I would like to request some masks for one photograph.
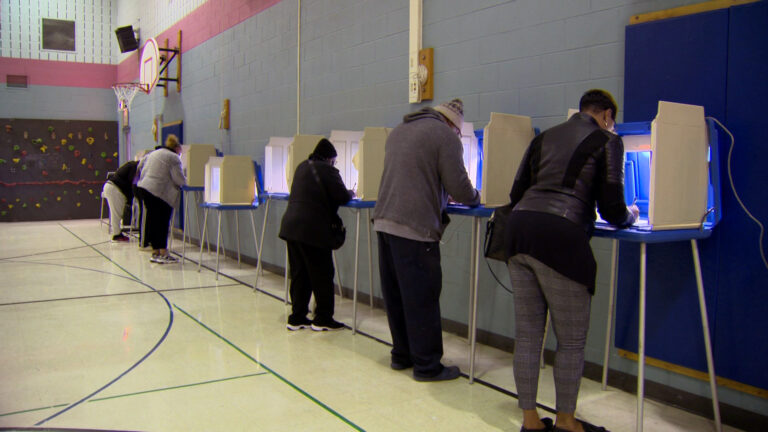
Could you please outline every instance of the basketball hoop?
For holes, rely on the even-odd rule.
[[[139,90],[144,91],[143,85],[139,83],[116,83],[112,87],[117,97],[117,111],[122,112],[129,111],[131,103],[136,94]]]

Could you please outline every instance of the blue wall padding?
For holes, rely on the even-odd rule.
[[[723,219],[718,229],[722,240],[719,251],[718,295],[715,337],[717,341],[716,361],[720,375],[768,390],[768,374],[765,369],[768,360],[768,316],[765,312],[768,301],[768,269],[763,265],[758,248],[759,228],[738,205],[723,167],[722,196],[724,203]],[[768,100],[768,2],[764,1],[731,8],[730,20],[726,120],[726,125],[736,138],[732,159],[733,181],[740,197],[750,211],[764,226],[768,226],[768,168],[768,123],[763,108]],[[730,140],[724,136],[720,149],[721,167],[725,166]],[[768,247],[768,238],[763,236],[763,244]]]
[[[706,114],[721,119],[725,113],[725,88],[727,57],[728,25],[728,8],[715,11],[628,26],[626,27],[625,60],[624,122],[650,121],[656,116],[659,100],[686,103],[704,106]]]
[[[625,67],[625,121],[650,121],[656,116],[658,100],[704,105],[706,114],[726,124],[737,139],[732,161],[733,178],[739,194],[750,210],[764,225],[768,225],[768,202],[765,191],[768,180],[768,128],[761,109],[768,97],[768,87],[765,83],[768,71],[768,1],[627,27]],[[768,314],[763,313],[768,301],[768,271],[762,263],[758,242],[759,229],[739,206],[729,184],[726,170],[730,141],[727,135],[719,133],[719,144],[723,218],[709,239],[698,241],[717,375],[768,390],[768,376],[765,372],[768,346],[765,330],[768,326]],[[706,364],[690,242],[648,244],[647,319],[646,352],[648,356],[706,372]],[[616,346],[637,352],[639,245],[622,241],[621,247],[617,305]]]

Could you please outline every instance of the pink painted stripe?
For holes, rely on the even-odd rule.
[[[115,82],[137,82],[139,77],[138,58],[138,49],[117,65],[67,62],[0,57],[0,83],[6,83],[6,75],[28,75],[28,85],[98,88],[110,88]],[[168,38],[170,47],[176,47],[178,31],[182,30],[182,52],[186,52],[213,37],[227,30],[278,3],[283,0],[209,0],[168,29],[156,37],[158,44],[162,47]]]
[[[115,82],[117,76],[118,66],[107,64],[97,64],[26,59],[5,57],[0,57],[0,83],[6,83],[6,75],[27,75],[29,86],[36,85],[95,88],[110,88]]]
[[[171,49],[177,45],[179,29],[182,33],[182,53],[190,50],[210,39],[278,3],[283,0],[209,0],[172,26],[155,37],[160,47],[164,47],[167,38]],[[119,64],[117,74],[118,82],[124,82],[139,81],[138,50]]]

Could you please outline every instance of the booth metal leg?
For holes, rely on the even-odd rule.
[[[470,318],[470,364],[469,382],[471,385],[474,381],[475,367],[476,342],[477,322],[478,285],[479,273],[479,261],[478,254],[480,249],[479,245],[480,239],[480,217],[473,217],[473,236],[475,240],[472,247],[473,263],[473,278],[470,285]]]
[[[183,206],[182,213],[183,217],[182,232],[182,257],[181,262],[183,266],[185,260],[186,242],[186,236],[188,221],[188,214],[189,216],[188,207],[188,197],[187,199],[188,194],[185,190],[182,193]]]
[[[356,333],[357,315],[357,304],[358,282],[359,256],[359,240],[360,218],[360,209],[356,209],[356,220],[354,261],[353,290],[353,318],[352,331],[354,335]]]
[[[207,229],[202,232],[200,246],[200,252],[198,266],[198,272],[200,272],[202,262],[203,254],[203,250],[205,243],[207,231]],[[204,213],[204,227],[207,223],[208,211],[208,208],[205,208]]]
[[[260,242],[257,253],[257,259],[256,280],[254,283],[254,289],[256,289],[257,283],[259,278],[263,271],[262,262],[263,242],[265,237],[265,233],[269,211],[270,199],[266,199],[266,204],[264,216],[262,225]],[[287,266],[286,269],[287,272]]]
[[[473,322],[474,314],[472,300],[476,286],[475,282],[477,253],[477,244],[479,236],[477,228],[478,224],[478,218],[474,217],[473,219],[471,238],[470,265],[469,297],[468,306],[468,323]],[[471,344],[472,338],[472,327],[468,326],[467,342]]]
[[[201,229],[200,222],[198,217],[198,233],[200,234],[202,240],[204,230],[207,235],[207,223],[204,223],[202,227],[202,232]],[[206,246],[209,254],[211,250],[210,245],[210,236],[205,235],[206,240]],[[201,191],[199,194],[199,199],[198,201],[202,202],[202,199],[205,197]],[[201,239],[201,244],[202,246],[202,241]],[[199,217],[199,213],[195,213],[198,214]]]
[[[619,240],[613,238],[612,243],[611,268],[609,287],[609,299],[606,329],[606,336],[604,350],[604,354],[602,376],[602,390],[607,390],[607,378],[609,367],[609,358],[611,342],[613,335],[613,328],[615,308],[615,300],[618,266]]]
[[[702,323],[702,328],[705,346],[712,400],[715,426],[717,432],[721,432],[722,428],[717,391],[717,387],[711,343],[706,304],[699,254],[696,240],[692,238],[691,244],[695,269],[700,312]]]
[[[237,249],[238,261],[238,268],[241,268],[241,250],[240,246],[239,225],[239,211],[235,209],[235,214],[236,236]]]
[[[637,401],[637,408],[636,431],[642,432],[643,428],[644,380],[645,354],[645,336],[646,302],[646,278],[647,246],[644,242],[640,244],[640,273],[639,318],[638,351]]]
[[[255,210],[250,212],[250,217],[254,242],[254,246],[256,250],[257,257],[260,256],[260,251],[258,237],[257,237],[255,224],[254,215]],[[254,281],[253,289],[255,290],[256,288],[256,284]],[[258,262],[257,264],[257,280],[258,278]]]
[[[216,254],[216,260],[215,279],[218,280],[219,268],[219,252],[221,240],[221,211],[217,211],[218,218],[217,231]]]

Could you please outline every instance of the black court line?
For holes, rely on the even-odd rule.
[[[518,394],[491,383],[475,377],[474,381],[486,387],[513,398],[515,399],[519,399]],[[358,328],[356,333],[382,344],[391,347],[391,343],[363,331]],[[280,297],[256,287],[254,290],[278,300],[284,302],[284,298]],[[537,402],[536,405],[543,410],[556,415],[556,409]],[[219,274],[237,282],[250,287],[251,286],[232,276],[219,272]],[[461,371],[461,376],[468,379],[469,375]],[[345,327],[351,330],[351,327],[345,324]],[[187,259],[195,264],[196,262],[188,258]],[[208,268],[204,265],[202,266]]]
[[[105,242],[100,242],[92,244],[87,244],[83,246],[78,246],[70,248],[62,249],[51,251],[38,252],[30,254],[11,257],[0,257],[0,261],[3,260],[8,260],[33,257],[41,255],[56,253],[65,252],[75,250],[88,248],[92,248],[92,246],[104,244],[109,243],[109,241],[103,241]]]
[[[99,393],[116,382],[134,369],[156,351],[159,346],[166,340],[172,326],[174,317],[173,310],[169,301],[165,296],[150,285],[142,281],[105,255],[97,249],[91,246],[93,249],[126,273],[136,282],[147,287],[158,294],[164,300],[169,312],[169,321],[164,333],[152,348],[148,352],[129,368],[107,383],[93,392],[40,421],[34,425],[39,426],[53,419],[75,407],[92,398]],[[65,230],[79,240],[86,244],[89,244],[64,226],[60,224],[59,225]],[[49,263],[40,265],[51,265]]]
[[[241,284],[226,284],[224,285],[216,285],[180,288],[158,289],[156,291],[135,291],[120,293],[105,294],[82,296],[65,297],[25,301],[6,303],[0,303],[0,307],[32,304],[65,301],[113,297],[139,295],[146,295],[150,294],[174,292],[224,288],[235,287],[239,287]],[[43,264],[55,266],[60,266],[97,272],[96,270],[73,266],[69,266],[61,264],[43,263],[35,261],[14,261],[15,263],[36,264]],[[133,281],[135,279],[125,276],[101,271],[103,273]]]
[[[213,334],[245,356],[259,365],[283,382],[356,430],[363,432],[365,431],[322,402],[257,360],[238,347],[174,304],[173,306]],[[74,403],[66,405],[56,405],[55,407],[67,406],[58,412],[35,424],[36,427],[85,402],[100,400],[92,397],[111,385],[131,371],[153,353],[166,338],[173,323],[173,314],[171,309],[169,325],[161,339],[142,359],[117,377],[96,391]],[[73,268],[125,278],[146,286],[163,298],[170,308],[169,300],[162,295],[161,291],[144,282],[97,249],[92,249],[130,276],[129,277],[104,271],[52,263],[27,262],[31,264],[46,265]],[[61,227],[83,242],[83,240],[64,226]],[[250,287],[249,285],[230,277],[230,279],[235,280],[240,284]]]
[[[227,344],[252,361],[266,370],[281,381],[289,386],[342,421],[358,431],[364,432],[364,430],[339,413],[328,406],[296,385],[261,362],[257,360],[223,336],[192,316],[176,304],[172,305],[179,311]]]
[[[173,306],[224,341],[238,351],[250,359],[268,370],[281,380],[313,401],[342,420],[358,430],[363,431],[358,427],[332,409],[324,404],[295,385],[256,360],[226,339],[189,315],[175,304]],[[94,395],[113,383],[133,369],[148,356],[150,352],[136,364],[117,378],[89,396],[37,424],[38,425],[53,418],[90,398]],[[90,247],[126,273],[130,275],[132,279],[148,287],[161,296],[170,306],[166,297],[162,296],[161,291],[154,288],[140,280],[100,251],[88,244],[86,247]],[[518,395],[515,393],[475,377],[475,381],[486,387],[506,395],[517,399]],[[358,329],[357,332],[370,339],[387,346],[391,346],[391,344],[381,339],[367,333],[363,332]],[[257,287],[253,287],[253,290],[272,298],[283,302],[284,298],[263,290]],[[250,288],[251,285],[234,277],[220,271],[218,273],[240,284]],[[200,264],[192,259],[184,257],[186,260],[192,263],[197,264],[211,271],[215,271],[214,269],[204,264]],[[537,406],[551,413],[556,413],[556,409],[537,403]],[[61,226],[81,241],[85,242],[65,227]],[[170,328],[170,324],[166,332],[158,344],[164,340]],[[468,375],[462,372],[462,376],[468,378]],[[164,291],[181,290],[185,289],[173,289]],[[95,245],[107,243],[105,242],[93,244]],[[173,319],[171,310],[171,325]],[[96,271],[91,269],[85,269],[83,270]],[[54,251],[49,253],[60,252],[61,251]],[[151,350],[153,351],[158,347],[157,346]],[[4,259],[0,257],[0,262]],[[38,262],[34,264],[42,264]],[[125,277],[119,275],[114,276]],[[108,274],[112,273],[102,272]]]

